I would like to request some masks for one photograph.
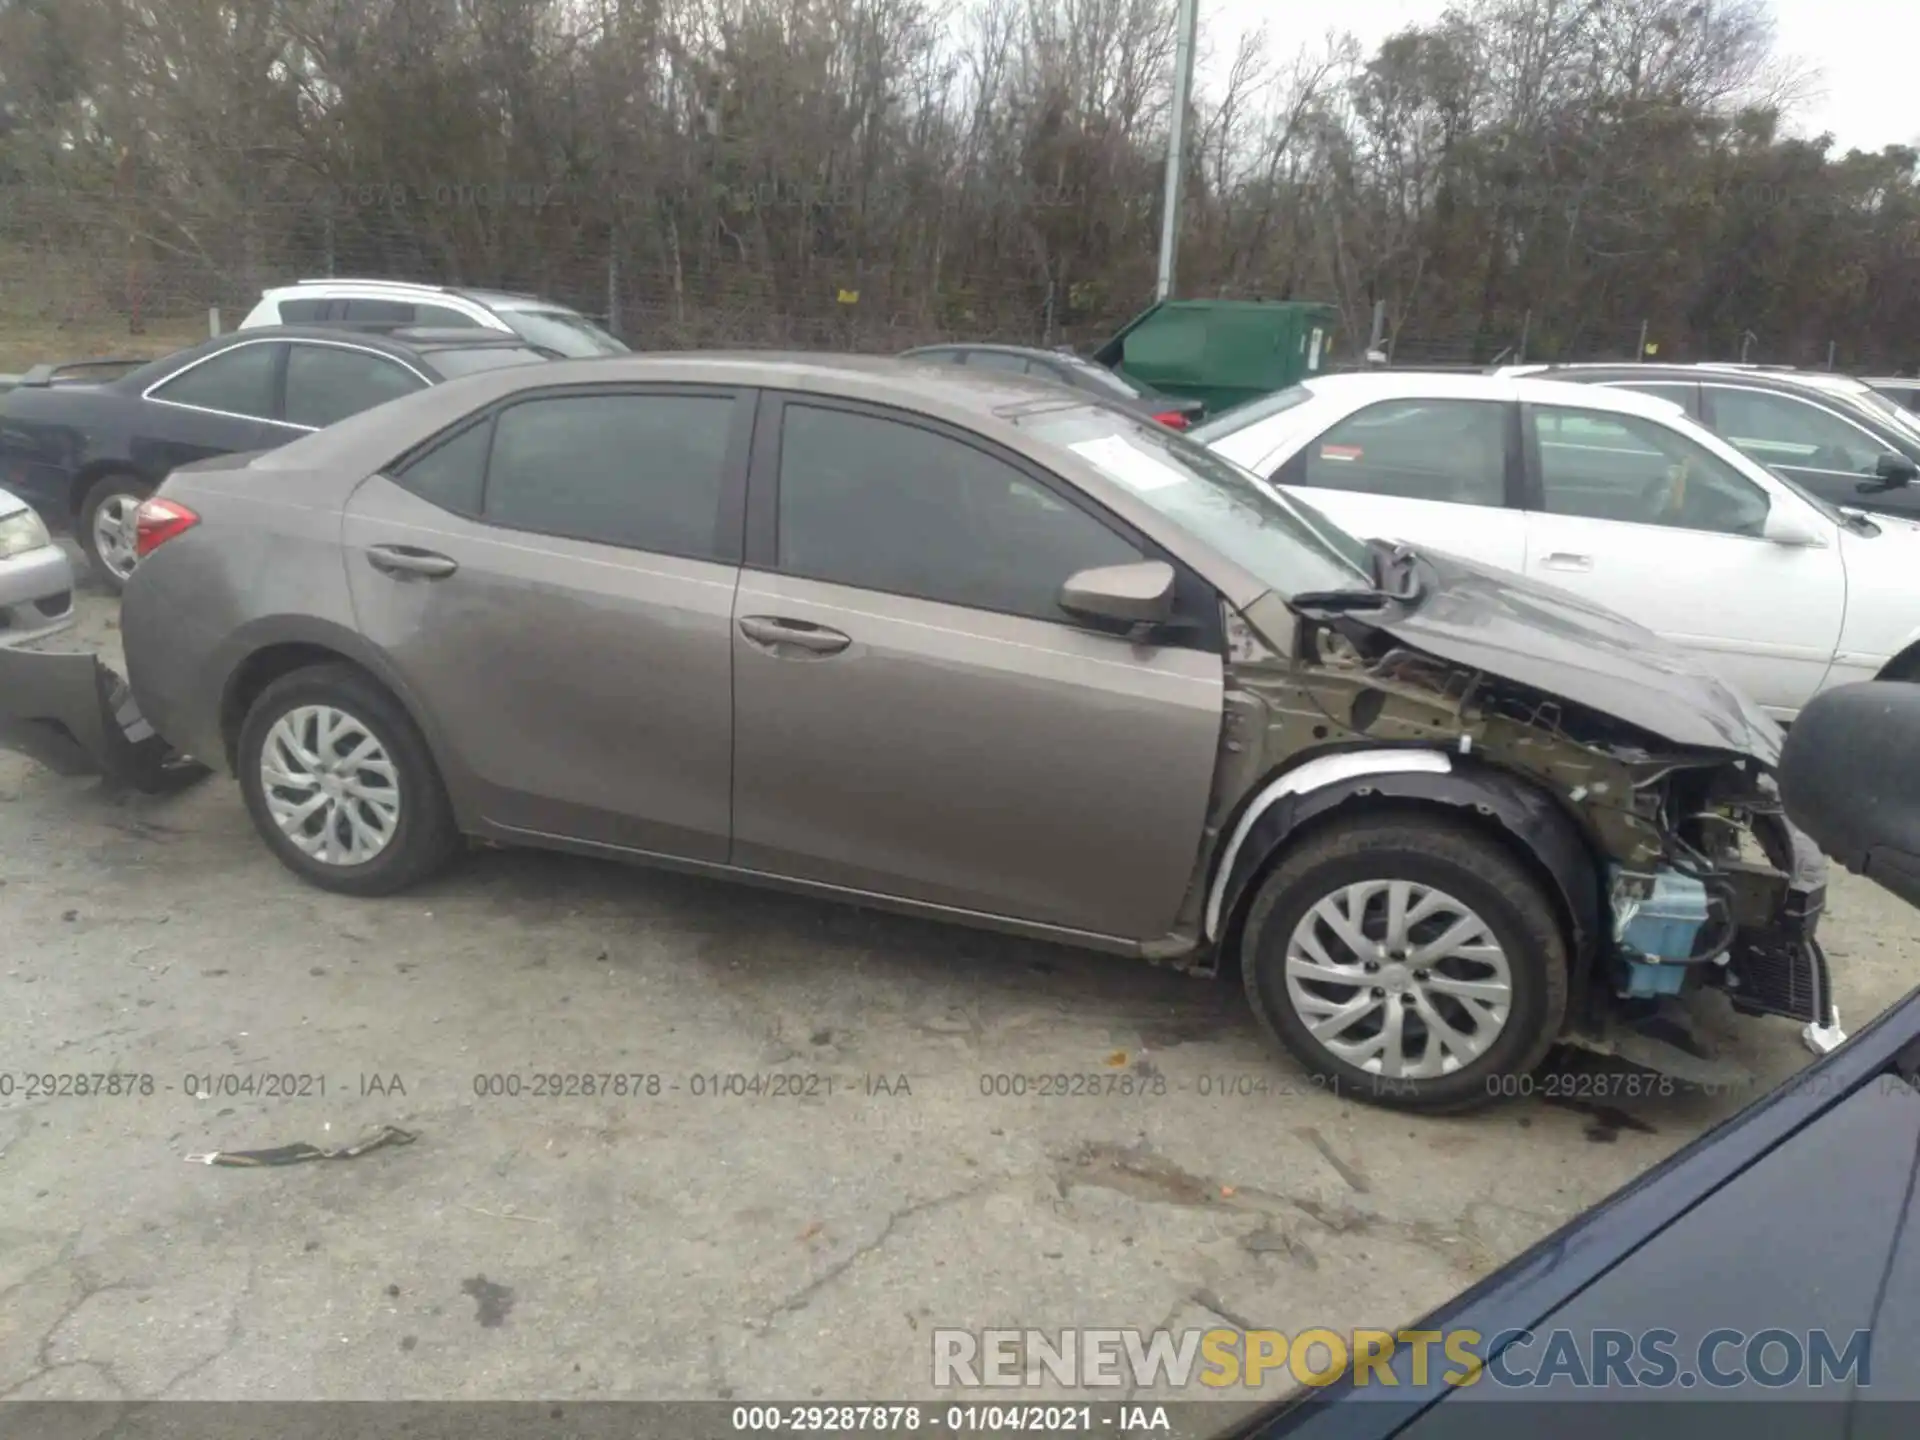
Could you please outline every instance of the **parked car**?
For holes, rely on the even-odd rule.
[[[1508,368],[1503,373],[1639,390],[1680,404],[1690,416],[1759,461],[1830,504],[1920,519],[1920,418],[1858,379],[1826,373],[1732,365],[1640,365],[1630,364]]]
[[[1170,428],[1183,431],[1206,414],[1203,401],[1178,399],[1161,394],[1069,352],[998,344],[948,344],[922,347],[903,352],[902,358],[1036,376],[1096,396],[1143,414]]]
[[[597,323],[572,308],[532,295],[374,279],[325,277],[269,289],[239,325],[242,330],[279,325],[346,325],[362,328],[377,326],[449,329],[476,327],[518,337],[521,341],[564,357],[626,353],[629,348]]]
[[[1242,1440],[1435,1440],[1439,1437],[1781,1435],[1843,1437],[1905,1434],[1920,1384],[1910,1358],[1920,1346],[1920,1195],[1920,989],[1839,1048],[1398,1335],[1476,1333],[1474,1353],[1486,1369],[1469,1385],[1452,1358],[1417,1364],[1414,1344],[1396,1342],[1383,1370],[1300,1391],[1231,1431]],[[1780,777],[1789,816],[1823,847],[1912,905],[1920,905],[1920,771],[1910,761],[1920,743],[1920,687],[1862,683],[1814,699],[1785,745]],[[1842,1363],[1823,1370],[1808,1353],[1812,1331]]]
[[[396,396],[472,371],[520,364],[542,358],[517,338],[477,329],[348,336],[322,328],[281,328],[228,334],[150,362],[108,362],[124,373],[87,383],[76,376],[92,365],[37,368],[0,399],[0,482],[18,492],[53,528],[72,528],[96,579],[119,591],[135,562],[132,516],[138,505],[176,465],[205,456],[270,448]]]
[[[1217,418],[1193,432],[1204,444],[1310,502],[1351,533],[1432,547],[1531,577],[1638,620],[1684,648],[1784,721],[1826,686],[1874,678],[1920,679],[1920,525],[1890,516],[1863,517],[1818,499],[1688,418],[1678,405],[1631,388],[1514,376],[1382,372],[1324,377]]]
[[[1909,412],[1920,412],[1920,377],[1863,377],[1863,381],[1874,390]]]
[[[9,645],[53,634],[73,624],[73,580],[70,563],[34,510],[12,493],[0,488],[0,645]]]
[[[1832,1025],[1826,962],[1814,937],[1825,885],[1820,859],[1785,822],[1768,776],[1782,737],[1761,711],[1650,633],[1580,599],[1444,556],[1370,547],[1162,425],[1027,377],[870,358],[674,355],[499,369],[410,395],[272,452],[180,467],[139,511],[139,553],[121,622],[137,708],[178,751],[233,770],[263,840],[286,867],[322,888],[369,896],[405,889],[448,862],[463,836],[648,861],[1174,963],[1209,974],[1236,959],[1256,1015],[1324,1087],[1414,1109],[1483,1104],[1564,1036],[1699,1072],[1711,1063],[1671,1037],[1680,992],[1722,985],[1743,1010]],[[92,656],[0,656],[0,715],[68,737],[103,732]]]

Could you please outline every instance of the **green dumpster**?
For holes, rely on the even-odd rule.
[[[1093,359],[1158,392],[1204,401],[1209,416],[1329,370],[1331,346],[1338,319],[1336,307],[1322,303],[1213,300],[1172,300],[1160,302],[1138,315],[1094,353]]]

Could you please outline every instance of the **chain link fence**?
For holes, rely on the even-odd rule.
[[[955,338],[1090,349],[1151,301],[1154,256],[1145,253],[1104,267],[1097,283],[1075,278],[1065,257],[988,268],[944,264],[937,236],[904,258],[864,252],[859,245],[815,246],[810,226],[787,213],[771,225],[676,205],[671,194],[626,207],[579,203],[556,187],[527,183],[433,188],[368,185],[179,198],[0,185],[0,341],[53,352],[32,359],[73,359],[62,343],[97,347],[124,336],[128,352],[150,351],[237,324],[267,287],[317,275],[364,276],[537,293],[592,315],[639,349],[770,347],[879,352]],[[1749,331],[1697,336],[1682,321],[1654,316],[1627,326],[1591,323],[1545,302],[1495,318],[1410,307],[1381,339],[1392,365],[1467,368],[1499,363],[1599,360],[1734,360],[1845,368],[1845,349],[1831,342],[1770,343]],[[1182,294],[1260,299],[1257,291],[1214,285],[1202,258],[1183,254]],[[1369,334],[1339,336],[1336,365],[1363,365]]]

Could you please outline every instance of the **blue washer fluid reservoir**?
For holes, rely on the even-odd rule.
[[[1701,930],[1709,918],[1709,901],[1705,887],[1698,881],[1672,871],[1661,871],[1652,877],[1651,891],[1638,898],[1623,898],[1619,885],[1615,887],[1616,935],[1624,972],[1623,994],[1640,998],[1678,994],[1682,990]]]

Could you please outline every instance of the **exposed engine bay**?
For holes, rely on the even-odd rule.
[[[1825,960],[1815,936],[1826,893],[1826,861],[1785,818],[1770,764],[1752,754],[1674,743],[1594,707],[1426,651],[1353,614],[1303,615],[1262,603],[1246,619],[1231,617],[1225,724],[1202,873],[1217,871],[1215,909],[1229,918],[1259,858],[1245,853],[1249,841],[1270,853],[1286,834],[1336,806],[1397,801],[1450,805],[1518,849],[1551,878],[1564,907],[1574,971],[1564,1040],[1707,1084],[1714,1080],[1710,1055],[1687,1019],[1683,1002],[1707,989],[1722,989],[1738,1013],[1781,1016],[1804,1024],[1816,1049],[1839,1043]],[[1407,747],[1445,754],[1447,773],[1371,774],[1294,796],[1249,828],[1244,813],[1290,766],[1362,747],[1371,755]],[[1195,927],[1206,932],[1210,915],[1194,910]]]

